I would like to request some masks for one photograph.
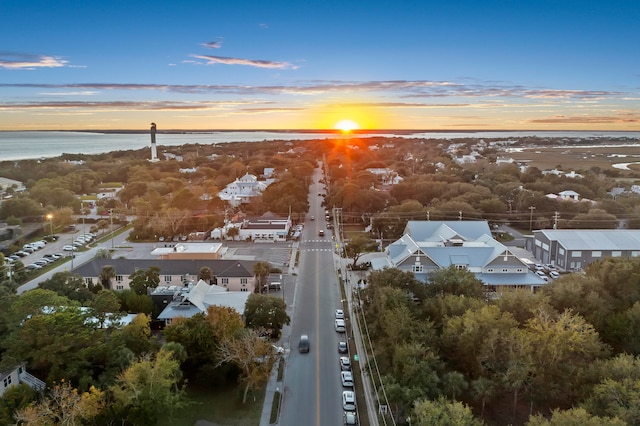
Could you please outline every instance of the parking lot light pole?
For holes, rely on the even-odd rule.
[[[51,214],[47,214],[46,217],[49,220],[50,224],[50,235],[49,240],[51,241],[53,237],[53,224],[52,219],[53,221],[53,215]]]

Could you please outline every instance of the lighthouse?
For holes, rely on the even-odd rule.
[[[157,157],[156,136],[156,125],[155,123],[151,123],[150,133],[151,137],[151,157],[150,161],[155,162],[159,161]]]

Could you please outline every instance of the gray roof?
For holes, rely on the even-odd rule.
[[[542,234],[552,241],[558,241],[565,249],[570,250],[640,250],[640,230],[542,230],[533,232]]]
[[[157,319],[167,319],[179,317],[189,318],[199,313],[206,313],[209,306],[219,306],[230,307],[236,310],[238,313],[243,314],[247,300],[252,292],[247,292],[229,291],[225,288],[220,286],[207,284],[201,279],[196,286],[177,296],[161,313]]]
[[[406,226],[404,233],[409,235],[416,241],[432,241],[456,238],[461,238],[465,240],[475,240],[485,234],[492,235],[487,221],[409,221]]]
[[[253,264],[256,262],[227,259],[219,259],[207,260],[203,259],[191,260],[140,259],[95,259],[74,269],[74,273],[78,274],[84,277],[96,277],[100,275],[104,266],[110,265],[114,267],[117,275],[130,275],[137,270],[147,270],[153,266],[160,267],[160,275],[198,275],[202,267],[210,267],[213,276],[220,277],[253,277]]]

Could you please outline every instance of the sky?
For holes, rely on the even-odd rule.
[[[363,1],[205,0],[157,1],[135,0],[0,0],[0,130],[146,130],[153,121],[160,130],[273,129],[332,129],[344,119],[361,129],[472,130],[577,130],[640,131],[640,0],[371,0]]]

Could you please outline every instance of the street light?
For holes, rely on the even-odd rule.
[[[53,221],[52,223],[53,215],[51,214],[47,214],[46,217],[49,220],[50,224],[50,242],[53,238]]]

